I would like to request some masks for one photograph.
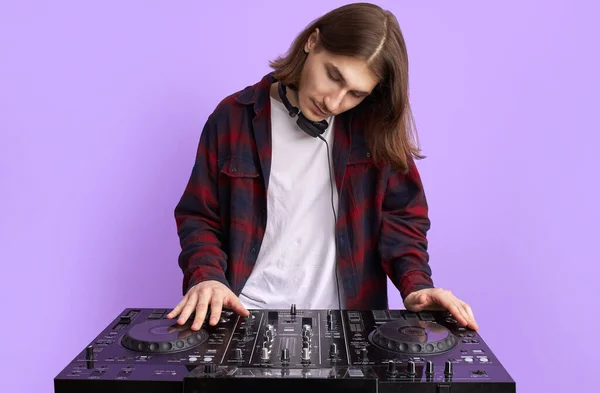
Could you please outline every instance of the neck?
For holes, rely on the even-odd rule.
[[[298,107],[298,99],[297,92],[294,90],[286,86],[286,96],[290,102],[292,106]],[[279,96],[278,92],[279,82],[276,82],[271,85],[270,93],[271,97],[275,99],[280,102],[282,102]]]

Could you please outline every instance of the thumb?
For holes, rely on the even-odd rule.
[[[249,315],[249,311],[245,308],[236,296],[232,294],[232,295],[228,296],[224,301],[224,305],[232,310],[239,315],[243,316],[247,316]]]
[[[406,297],[404,304],[407,310],[415,312],[418,312],[426,310],[431,310],[434,305],[433,300],[429,293],[424,290],[420,290],[422,291],[417,291],[410,294]]]

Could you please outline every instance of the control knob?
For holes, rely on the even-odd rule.
[[[266,339],[270,341],[274,340],[273,339],[274,333],[273,335],[273,330],[269,329],[270,330],[266,330],[264,334]]]
[[[445,366],[444,373],[446,376],[449,376],[453,374],[453,366],[452,361],[449,360],[445,362]]]
[[[242,359],[242,350],[239,348],[235,348],[234,351],[233,355],[233,359],[237,361],[241,361]]]
[[[363,361],[367,361],[368,359],[368,352],[366,348],[361,348],[360,352],[360,356]]]
[[[93,347],[94,346],[90,345],[86,347],[85,353],[86,365],[87,369],[92,369],[95,367]]]
[[[410,376],[414,376],[416,372],[415,369],[415,365],[414,361],[410,360],[407,364],[407,374]]]
[[[332,343],[330,346],[329,355],[333,358],[337,356],[338,350],[337,352],[337,347],[336,343]]]
[[[268,362],[269,360],[269,352],[268,348],[263,347],[261,350],[261,360],[265,362]]]
[[[86,347],[85,356],[86,361],[90,361],[94,359],[93,345],[89,345]]]
[[[302,351],[302,361],[306,362],[310,362],[310,353],[309,348],[303,348]]]
[[[387,372],[388,376],[395,376],[399,373],[398,372],[396,368],[396,364],[394,360],[389,360],[388,363]]]
[[[213,363],[206,363],[204,366],[204,373],[207,374],[213,374],[217,372],[217,364]]]
[[[426,374],[429,375],[433,375],[434,373],[434,365],[432,361],[427,361],[426,366]]]

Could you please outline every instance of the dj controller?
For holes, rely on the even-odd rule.
[[[210,326],[207,321],[199,331],[190,330],[190,322],[179,326],[175,320],[166,319],[167,309],[126,309],[59,373],[54,380],[55,393],[89,392],[94,393],[144,392],[149,393],[201,393],[247,391],[254,392],[277,391],[310,393],[344,391],[371,393],[379,392],[438,393],[482,392],[495,393],[516,392],[516,384],[501,363],[477,332],[460,326],[448,312],[411,312],[404,310],[353,311],[349,310],[300,310],[293,304],[289,310],[250,310],[250,316],[242,317],[225,309],[217,326]]]

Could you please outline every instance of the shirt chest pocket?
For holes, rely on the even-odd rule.
[[[234,222],[238,230],[241,226],[250,228],[254,221],[254,217],[260,198],[262,186],[262,178],[255,163],[251,161],[234,156],[232,156],[219,163],[219,170],[218,189],[220,214],[225,225],[233,225]]]
[[[222,161],[219,166],[220,168],[220,174],[228,178],[232,181],[237,179],[241,179],[250,178],[251,179],[259,177],[258,169],[253,161],[234,156],[232,156]]]
[[[368,170],[374,167],[374,163],[366,145],[362,144],[358,145],[353,145],[348,159],[347,168],[348,173],[349,177],[353,177],[362,174]]]
[[[373,198],[377,189],[377,168],[366,146],[367,145],[353,145],[348,160],[346,170],[346,178],[345,183],[348,187],[348,196],[358,206],[362,206]]]

